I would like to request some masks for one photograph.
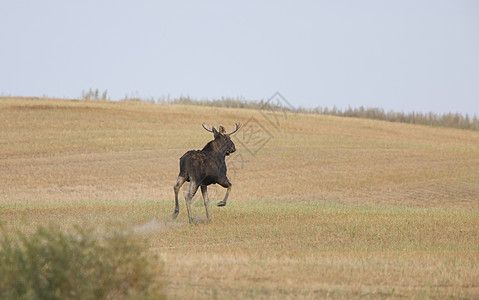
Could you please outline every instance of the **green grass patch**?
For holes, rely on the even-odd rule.
[[[92,230],[86,230],[76,226],[71,232],[65,232],[54,226],[41,226],[32,234],[28,235],[18,232],[14,234],[7,233],[1,228],[0,245],[0,299],[163,299],[163,285],[159,278],[162,271],[158,259],[150,254],[142,245],[124,233],[116,232],[99,236]]]

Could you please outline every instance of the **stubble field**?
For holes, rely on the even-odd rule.
[[[99,228],[120,227],[133,232],[145,241],[151,251],[159,254],[163,262],[167,296],[172,299],[224,299],[398,298],[479,298],[479,132],[325,116],[298,114],[279,110],[269,111],[144,103],[0,98],[0,221],[5,229],[33,232],[38,225],[54,223],[66,230],[77,224]],[[193,211],[198,225],[188,226],[182,190],[179,219],[171,220],[174,204],[173,186],[178,172],[178,158],[189,149],[201,149],[213,137],[200,126],[202,122],[224,125],[230,131],[236,121],[245,125],[233,138],[238,151],[228,159],[228,175],[233,186],[227,206],[220,209],[213,204],[223,199],[225,188],[210,186],[212,223],[206,223],[201,193],[197,193]]]

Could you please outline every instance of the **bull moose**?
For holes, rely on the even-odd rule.
[[[174,186],[175,198],[175,208],[172,216],[174,220],[179,214],[178,192],[185,181],[190,182],[188,193],[185,197],[189,223],[193,222],[190,205],[193,197],[200,186],[206,211],[206,218],[211,221],[208,208],[209,200],[207,193],[207,186],[211,184],[218,184],[227,189],[224,199],[216,204],[220,207],[225,206],[232,186],[226,175],[227,170],[225,161],[225,157],[236,151],[235,146],[230,136],[239,130],[241,125],[235,122],[235,129],[230,133],[226,133],[224,126],[214,127],[210,127],[203,123],[202,125],[205,130],[214,134],[214,139],[206,144],[202,150],[191,150],[185,153],[180,159],[180,171]]]

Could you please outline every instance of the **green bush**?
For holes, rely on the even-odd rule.
[[[120,233],[114,233],[100,238],[90,230],[85,230],[77,226],[70,233],[66,233],[52,226],[47,227],[39,227],[35,233],[28,235],[20,233],[8,234],[0,228],[0,299],[164,299],[163,286],[159,279],[162,267],[157,257],[152,256],[137,242],[128,235]]]

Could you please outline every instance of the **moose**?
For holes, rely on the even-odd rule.
[[[213,184],[218,184],[227,189],[226,193],[223,200],[217,203],[217,206],[221,207],[225,206],[232,186],[226,175],[227,169],[225,161],[225,157],[236,151],[235,145],[229,136],[233,135],[242,125],[235,122],[235,129],[231,132],[227,134],[224,127],[220,125],[217,129],[216,126],[209,127],[204,122],[202,125],[205,130],[214,134],[214,139],[206,144],[202,150],[191,150],[185,153],[180,159],[180,171],[174,186],[175,198],[175,208],[172,216],[174,220],[178,216],[179,212],[178,193],[181,187],[186,181],[190,183],[188,192],[185,198],[189,222],[193,224],[193,219],[191,215],[191,201],[200,186],[206,211],[207,220],[211,221],[208,208],[209,200],[207,193],[207,186]]]

